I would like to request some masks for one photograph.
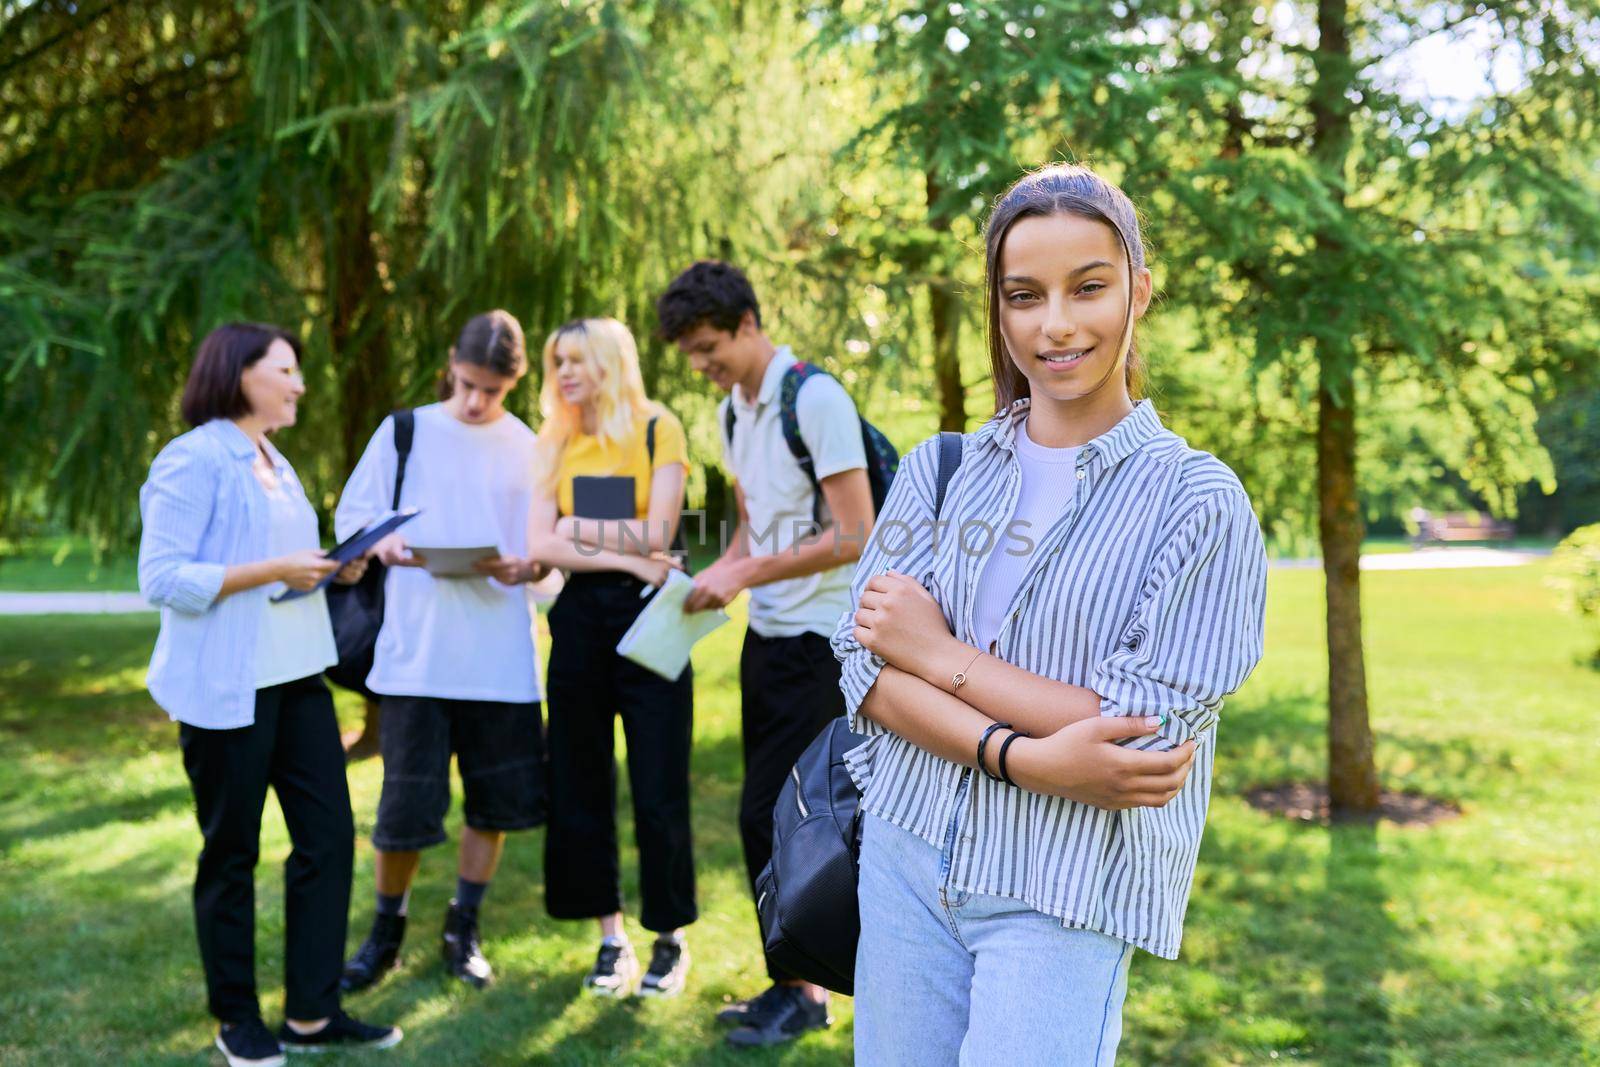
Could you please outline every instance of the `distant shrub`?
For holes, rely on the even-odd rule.
[[[1561,596],[1564,607],[1582,617],[1600,620],[1600,523],[1578,528],[1560,543],[1553,552],[1550,583]],[[1596,648],[1594,660],[1600,666],[1600,648]]]

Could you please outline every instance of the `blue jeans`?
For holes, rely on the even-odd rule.
[[[1132,945],[1094,931],[1064,928],[1060,921],[1015,900],[963,892],[948,887],[951,850],[964,810],[959,802],[940,850],[883,819],[866,815],[860,869],[861,938],[856,959],[854,1045],[858,1067],[1003,1065],[1007,1067],[1098,1067],[1115,1062]]]

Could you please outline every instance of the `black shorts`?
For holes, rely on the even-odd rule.
[[[380,747],[385,770],[372,844],[381,851],[414,851],[446,841],[444,822],[450,801],[449,759],[454,752],[463,787],[465,824],[486,831],[524,830],[544,823],[546,807],[543,724],[540,703],[511,703],[386,695],[381,698]]]

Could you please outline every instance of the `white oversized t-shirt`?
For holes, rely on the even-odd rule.
[[[374,667],[366,682],[378,694],[521,703],[542,700],[527,585],[507,586],[487,577],[436,578],[417,567],[390,567],[386,578],[384,621],[376,643]],[[485,426],[459,422],[438,403],[415,410],[415,432],[402,490],[401,507],[419,507],[422,513],[399,530],[408,545],[451,547],[497,546],[505,556],[525,556],[529,508],[534,490],[534,433],[509,411]],[[380,425],[347,484],[335,513],[336,532],[341,540],[390,508],[397,461],[391,416]]]
[[[729,404],[736,415],[731,446],[724,436],[725,456],[743,495],[750,525],[751,555],[772,555],[793,550],[794,542],[811,529],[817,492],[787,446],[781,427],[780,392],[783,375],[797,360],[786,345],[777,349],[767,368],[757,397],[748,403],[737,385],[718,408],[718,429],[725,427]],[[855,564],[849,563],[814,574],[750,588],[749,627],[762,637],[790,637],[809,632],[829,638],[841,614],[850,607],[850,583]],[[831,377],[818,375],[802,383],[795,407],[801,438],[810,452],[817,481],[847,470],[867,467],[857,408],[844,388]],[[823,525],[832,520],[824,499],[819,506]]]

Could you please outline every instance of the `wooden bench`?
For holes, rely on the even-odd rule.
[[[1432,513],[1425,509],[1417,508],[1411,511],[1410,516],[1417,528],[1412,540],[1414,548],[1436,543],[1485,541],[1510,541],[1515,535],[1514,525],[1509,521],[1498,519],[1481,512]]]

